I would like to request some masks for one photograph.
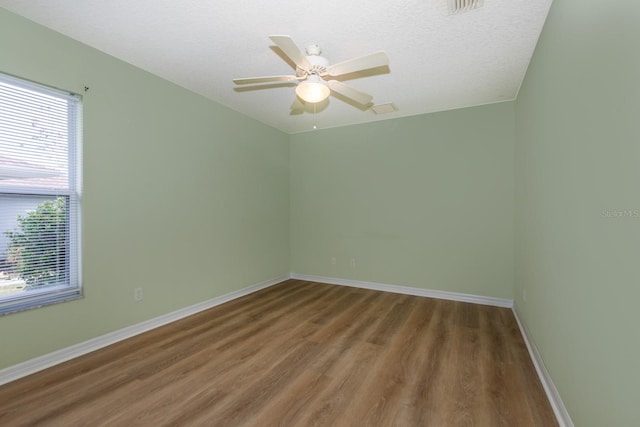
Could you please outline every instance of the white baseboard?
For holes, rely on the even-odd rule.
[[[513,312],[530,355],[540,380],[554,412],[560,427],[575,427],[564,404],[544,364],[541,356],[525,324],[520,318],[516,304],[514,303],[513,308]]]
[[[265,281],[203,302],[195,304],[119,330],[52,352],[0,370],[0,385],[10,382],[61,363],[153,329],[216,306],[282,282],[290,278],[288,274],[280,277]]]
[[[338,278],[334,278],[310,275],[291,273],[290,278],[295,279],[340,285],[403,294],[463,302],[509,308],[513,307],[513,300],[467,294],[417,288],[371,282],[360,281]]]

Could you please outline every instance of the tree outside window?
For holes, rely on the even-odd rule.
[[[18,278],[24,280],[28,287],[46,285],[57,284],[64,281],[67,276],[67,258],[68,254],[67,235],[67,215],[66,198],[58,197],[52,200],[47,200],[25,215],[18,215],[18,230],[4,232],[9,239],[9,247],[7,257],[7,263],[11,271],[18,275]]]

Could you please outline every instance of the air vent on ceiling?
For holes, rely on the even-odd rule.
[[[395,104],[391,102],[389,103],[373,105],[371,108],[375,114],[384,114],[393,112],[398,111],[398,109],[395,105]]]
[[[457,14],[481,7],[483,4],[484,0],[448,0],[449,12],[451,14]]]

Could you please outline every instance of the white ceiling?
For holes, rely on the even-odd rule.
[[[284,0],[259,1],[253,0],[0,0],[0,6],[103,51],[288,133],[310,131],[315,121],[319,129],[511,100],[515,98],[526,71],[552,0],[485,0],[482,8],[456,15],[448,15],[447,0],[327,0],[315,2]],[[242,91],[235,90],[232,78],[293,74],[294,70],[280,55],[268,37],[273,34],[289,34],[301,49],[310,44],[319,44],[332,64],[380,50],[386,51],[391,66],[344,82],[373,96],[375,104],[394,102],[399,111],[380,115],[345,102],[344,98],[330,97],[327,105],[319,105],[315,117],[312,108],[302,114],[291,114],[289,109],[295,95],[293,85]]]

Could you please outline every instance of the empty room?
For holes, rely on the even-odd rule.
[[[634,305],[640,297],[640,54],[640,3],[629,0],[456,0],[323,2],[99,1],[0,0],[0,426],[164,426],[639,426],[640,311]]]

